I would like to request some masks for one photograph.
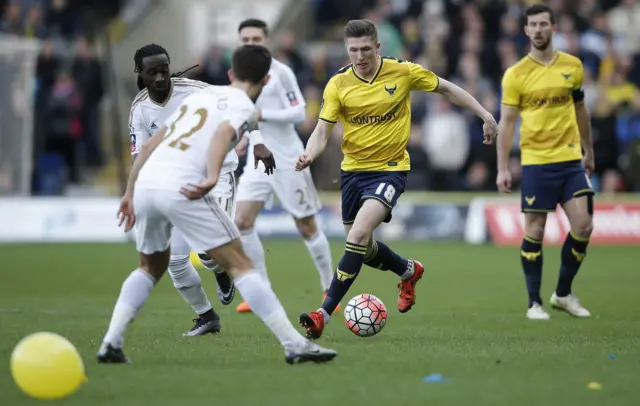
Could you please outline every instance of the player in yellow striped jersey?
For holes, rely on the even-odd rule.
[[[571,229],[562,248],[560,273],[557,287],[550,300],[552,307],[563,310],[577,317],[590,317],[589,313],[571,292],[572,282],[584,258],[592,229],[593,191],[588,177],[594,169],[594,157],[589,118],[582,89],[583,65],[578,58],[553,49],[552,38],[556,28],[553,12],[549,7],[539,4],[527,8],[525,31],[532,44],[530,53],[505,72],[503,79],[501,118],[498,141],[498,168],[497,187],[503,192],[511,192],[511,177],[508,167],[509,154],[518,114],[522,117],[521,132],[522,189],[521,194],[522,210],[525,214],[525,235],[520,251],[529,297],[529,307],[526,317],[535,320],[546,320],[551,316],[543,310],[540,294],[543,261],[542,246],[547,212],[555,212],[557,204],[561,205],[569,220]]]
[[[497,132],[497,125],[493,117],[470,94],[419,65],[378,55],[379,44],[375,25],[369,20],[352,20],[345,27],[345,43],[352,64],[341,69],[331,78],[324,91],[322,106],[318,123],[307,144],[305,153],[298,159],[297,170],[305,169],[323,151],[334,124],[340,119],[344,126],[342,150],[345,156],[341,166],[342,218],[347,236],[346,248],[322,306],[318,311],[301,314],[299,322],[307,329],[307,337],[319,338],[331,315],[357,276],[363,264],[385,271],[391,271],[400,277],[398,307],[401,313],[409,311],[415,302],[415,286],[425,270],[419,262],[403,258],[381,242],[373,240],[373,232],[381,223],[390,221],[392,209],[403,192],[410,164],[406,146],[409,139],[411,123],[410,92],[416,90],[440,93],[455,103],[472,111],[484,120],[485,142],[490,143]]]

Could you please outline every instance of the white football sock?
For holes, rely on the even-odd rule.
[[[409,260],[408,263],[408,268],[405,272],[401,277],[401,281],[402,279],[404,281],[409,279],[414,275],[415,271],[415,263],[411,260]]]
[[[121,348],[124,341],[123,335],[128,326],[133,320],[148,297],[156,282],[152,276],[140,269],[135,269],[123,283],[118,299],[114,308],[108,330],[102,342],[110,344],[116,348]]]
[[[305,240],[305,244],[312,258],[319,275],[322,289],[323,292],[327,291],[331,282],[333,275],[333,270],[330,246],[326,236],[320,229],[316,234],[308,240]]]
[[[306,339],[298,332],[288,319],[285,311],[275,294],[271,289],[268,283],[256,272],[253,271],[242,275],[234,280],[236,287],[252,310],[267,326],[274,334],[285,349],[290,350],[297,348],[306,343]]]
[[[256,271],[260,274],[270,287],[270,282],[268,278],[267,273],[264,249],[257,232],[254,228],[241,231],[241,240],[245,253],[253,263]]]
[[[169,264],[168,271],[175,287],[187,303],[189,304],[196,314],[200,315],[212,309],[211,304],[202,286],[200,275],[191,263],[189,257],[177,256],[171,256]]]
[[[322,308],[319,308],[317,311],[321,313],[323,315],[324,319],[324,323],[327,324],[329,323],[331,316],[332,315],[329,315],[327,311]]]

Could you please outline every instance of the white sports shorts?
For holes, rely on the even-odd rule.
[[[309,168],[298,173],[294,168],[277,170],[271,175],[265,174],[260,164],[256,170],[252,165],[248,164],[240,178],[238,188],[238,201],[254,201],[268,203],[272,201],[274,195],[279,199],[281,206],[297,220],[315,215],[322,207],[317,191],[313,183]]]
[[[222,175],[217,185],[205,198],[191,201],[177,192],[153,189],[136,188],[134,195],[134,207],[136,215],[136,224],[135,229],[137,250],[145,254],[164,251],[171,245],[171,256],[189,256],[192,250],[198,253],[204,253],[213,248],[221,246],[240,238],[240,234],[233,221],[235,214],[235,181],[232,173]]]

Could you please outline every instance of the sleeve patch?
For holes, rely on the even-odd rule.
[[[294,91],[291,91],[287,92],[286,96],[289,101],[290,106],[295,106],[299,105],[299,102],[295,92]]]
[[[136,152],[136,136],[135,134],[131,134],[130,136],[131,152],[132,153]]]

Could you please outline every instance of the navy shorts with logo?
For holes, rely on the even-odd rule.
[[[388,223],[391,219],[391,211],[396,204],[399,197],[404,192],[407,179],[408,171],[372,171],[350,172],[341,171],[342,216],[342,220],[344,224],[350,224],[354,221],[363,201],[369,199],[376,199],[385,205],[390,209],[387,218],[383,221]]]
[[[562,204],[576,197],[593,195],[594,192],[581,161],[570,161],[550,164],[526,165],[522,166],[521,201],[522,212],[552,212],[556,210],[557,204]]]

